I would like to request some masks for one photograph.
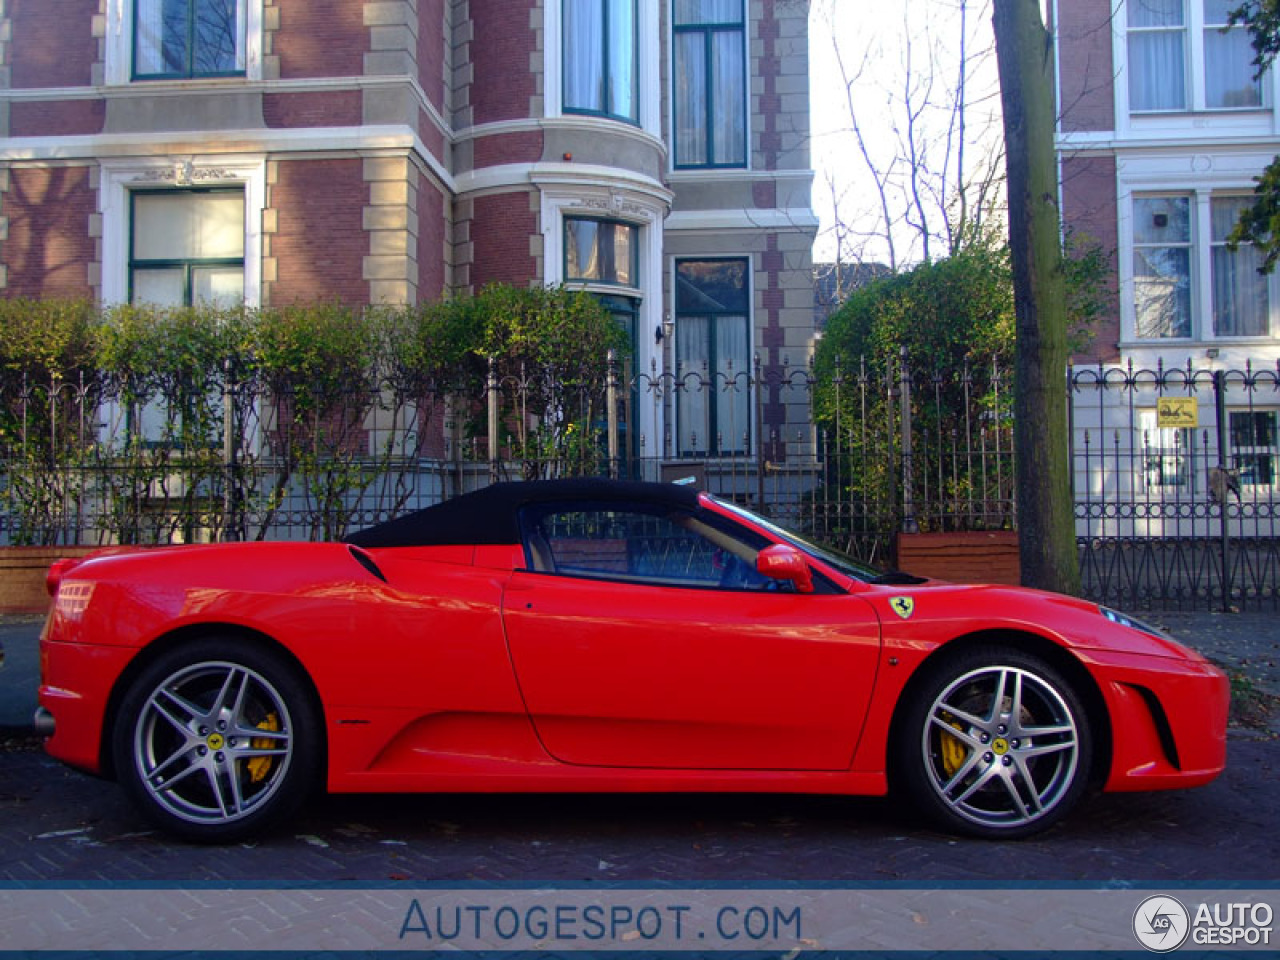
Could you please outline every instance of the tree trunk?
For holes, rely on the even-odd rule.
[[[1023,585],[1072,594],[1081,592],[1071,491],[1066,382],[1067,360],[1065,285],[1062,269],[1054,135],[1056,115],[1052,40],[1041,19],[1039,0],[994,0],[994,26],[1004,117],[1008,178],[1009,221],[1016,310],[1015,410],[1014,439],[1017,468],[1017,507]]]

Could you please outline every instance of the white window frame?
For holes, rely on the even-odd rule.
[[[1184,68],[1187,88],[1185,105],[1181,108],[1163,109],[1138,109],[1131,107],[1129,93],[1129,73],[1128,12],[1126,4],[1134,0],[1113,0],[1113,21],[1115,28],[1113,50],[1118,68],[1115,81],[1117,116],[1140,119],[1177,117],[1193,113],[1207,113],[1215,115],[1252,114],[1272,111],[1274,100],[1273,92],[1275,71],[1268,71],[1261,80],[1262,103],[1256,106],[1226,107],[1212,107],[1205,105],[1206,63],[1204,46],[1205,20],[1202,0],[1183,0],[1185,33]]]
[[[637,0],[637,49],[638,127],[656,138],[661,137],[661,83],[659,66],[661,62],[659,29],[659,0]],[[632,128],[636,125],[624,120],[590,114],[566,113],[563,104],[563,0],[545,0],[543,21],[544,109],[546,118],[570,118],[591,123],[615,123]]]
[[[246,81],[261,81],[263,77],[263,46],[264,0],[245,0],[245,77],[187,78],[133,80],[133,46],[134,0],[106,0],[106,31],[104,75],[105,83],[110,86],[135,85],[148,87],[168,83],[242,83]]]
[[[1158,183],[1122,183],[1118,191],[1119,281],[1121,296],[1121,347],[1169,347],[1192,344],[1215,344],[1270,345],[1280,334],[1280,288],[1274,275],[1268,279],[1268,292],[1270,321],[1267,333],[1254,336],[1216,336],[1213,330],[1212,254],[1210,204],[1212,197],[1252,194],[1252,186],[1246,183],[1220,184],[1192,184],[1165,181]],[[1184,338],[1138,338],[1137,331],[1133,261],[1135,247],[1133,221],[1135,196],[1189,195],[1191,226],[1191,334]]]
[[[262,216],[266,200],[266,155],[235,155],[231,156],[200,156],[185,158],[155,158],[105,159],[101,161],[100,213],[102,218],[102,301],[107,304],[123,304],[129,301],[129,257],[131,237],[130,192],[134,189],[153,189],[171,186],[177,189],[193,186],[244,187],[245,198],[244,304],[252,308],[260,306],[262,290]]]

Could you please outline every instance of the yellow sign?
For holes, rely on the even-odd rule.
[[[896,614],[904,619],[909,619],[912,615],[914,611],[914,599],[906,596],[895,596],[889,600],[889,604]]]
[[[1195,428],[1199,426],[1198,419],[1198,399],[1194,397],[1160,397],[1157,402],[1157,427],[1162,428]]]

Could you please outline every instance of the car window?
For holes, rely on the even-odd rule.
[[[672,512],[643,505],[576,503],[532,506],[521,512],[527,567],[537,572],[661,585],[746,590],[781,589],[779,582],[760,575],[755,568],[756,554],[768,542],[754,533],[690,512]]]

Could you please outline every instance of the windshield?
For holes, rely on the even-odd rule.
[[[708,494],[709,498],[728,511],[761,527],[778,538],[850,577],[866,582],[883,584],[894,583],[921,583],[924,579],[896,571],[883,571],[863,563],[840,551],[818,545],[732,502]]]

